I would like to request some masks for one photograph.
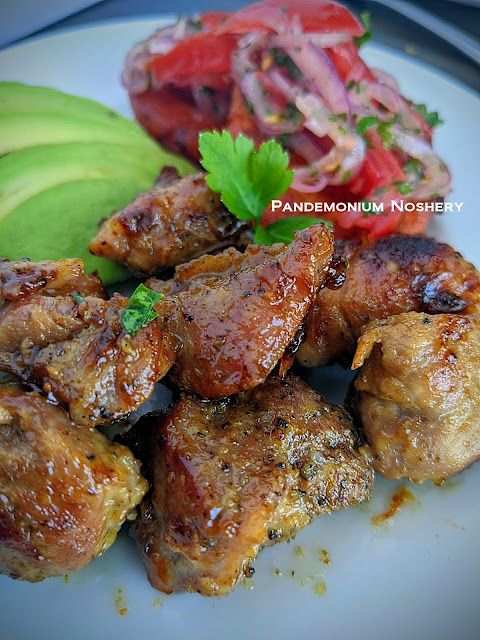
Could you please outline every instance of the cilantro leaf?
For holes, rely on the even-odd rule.
[[[317,217],[309,216],[290,216],[278,220],[264,228],[260,228],[261,230],[257,236],[258,228],[257,230],[255,240],[257,243],[270,245],[277,242],[288,244],[293,240],[296,231],[317,224],[324,224],[333,230],[333,226],[331,222]]]
[[[270,140],[261,144],[258,150],[255,150],[253,141],[240,134],[235,140],[228,131],[200,133],[199,140],[199,147],[201,155],[201,164],[207,172],[206,181],[209,188],[218,193],[228,210],[241,220],[259,220],[271,200],[279,197],[287,191],[293,179],[293,171],[288,170],[289,155],[276,140]]]
[[[411,193],[412,192],[412,188],[411,187],[407,182],[403,181],[394,181],[393,183],[397,190],[399,194],[403,195],[407,195]]]
[[[142,327],[155,320],[158,315],[153,306],[164,297],[163,294],[155,292],[141,283],[135,290],[130,299],[127,306],[121,314],[121,324],[126,334],[135,335]]]
[[[424,104],[414,104],[415,108],[425,121],[430,128],[434,128],[444,123],[444,122],[439,115],[439,113],[435,111],[433,112],[429,112],[427,106]]]
[[[353,40],[356,46],[359,48],[364,44],[370,40],[372,36],[371,23],[371,14],[367,11],[363,11],[360,13],[360,17],[363,24],[365,30],[363,35],[358,37],[354,37]]]
[[[357,132],[362,135],[369,129],[380,125],[380,121],[378,117],[374,116],[367,116],[360,119],[357,126]]]

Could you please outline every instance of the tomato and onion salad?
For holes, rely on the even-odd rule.
[[[432,126],[437,120],[420,104],[420,110],[401,95],[396,81],[386,73],[368,67],[359,54],[359,44],[367,38],[363,23],[341,4],[327,0],[267,0],[242,8],[238,13],[208,12],[195,19],[187,18],[158,31],[134,48],[127,58],[123,76],[137,119],[164,144],[198,161],[198,134],[204,130],[225,128],[235,135],[242,132],[259,142],[274,137],[290,152],[295,178],[286,199],[292,201],[369,201],[383,205],[384,213],[366,216],[361,210],[321,215],[334,221],[337,234],[344,237],[381,237],[400,230],[418,233],[428,224],[429,215],[412,213],[407,218],[391,207],[392,200],[422,201],[444,197],[450,191],[450,173],[432,148]],[[280,214],[266,211],[266,222],[271,222]]]

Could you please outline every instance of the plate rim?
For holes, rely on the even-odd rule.
[[[0,61],[4,53],[11,53],[19,48],[72,33],[95,30],[105,28],[113,28],[124,25],[151,22],[157,20],[165,22],[177,20],[182,14],[158,12],[160,13],[146,14],[134,17],[130,16],[107,18],[93,22],[87,22],[83,24],[61,27],[51,32],[35,34],[27,37],[16,43],[0,48]],[[451,74],[447,71],[428,62],[419,57],[408,54],[404,51],[379,42],[373,38],[366,46],[366,50],[376,50],[386,54],[391,55],[416,66],[444,81],[448,82],[476,99],[480,101],[480,93]],[[193,11],[191,15],[197,15]]]

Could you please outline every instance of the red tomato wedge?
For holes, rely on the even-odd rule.
[[[352,41],[328,49],[327,52],[335,67],[340,77],[346,85],[350,81],[361,82],[362,80],[367,81],[375,81],[375,77],[359,55],[358,49]]]
[[[202,29],[207,30],[213,30],[219,27],[229,18],[232,14],[228,12],[212,12],[204,12],[200,17],[202,25]]]
[[[295,16],[299,17],[304,32],[328,33],[337,31],[349,34],[353,36],[361,36],[364,32],[364,28],[360,21],[345,7],[330,0],[267,0],[247,6],[231,16],[217,29],[217,33],[225,33],[244,34],[255,30],[281,32],[285,30]]]
[[[225,81],[222,77],[230,73],[232,51],[236,48],[236,37],[230,34],[213,37],[210,32],[201,32],[181,42],[166,54],[153,57],[150,63],[150,70],[156,79],[166,84],[173,84],[179,87],[189,86],[193,84],[197,84],[219,89],[219,83],[225,85]]]
[[[389,150],[384,147],[378,133],[374,131],[368,131],[366,136],[372,146],[367,151],[365,160],[359,173],[348,185],[349,189],[353,194],[361,199],[372,197],[376,189],[390,186],[393,182],[404,180],[405,178],[404,172],[395,155]]]

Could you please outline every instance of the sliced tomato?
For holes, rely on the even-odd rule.
[[[147,131],[164,145],[175,152],[183,154],[194,160],[199,160],[198,136],[201,131],[222,127],[224,123],[210,117],[201,114],[193,103],[173,89],[167,87],[159,90],[149,90],[141,94],[130,94],[130,99],[136,118]]]
[[[229,12],[204,12],[200,17],[203,30],[213,30],[217,28],[225,22],[232,14]]]
[[[365,134],[371,146],[367,150],[365,161],[358,175],[349,183],[348,187],[353,194],[361,199],[372,197],[375,191],[380,188],[390,187],[393,182],[404,180],[405,176],[402,166],[393,152],[385,148],[380,137],[376,131],[370,130]]]
[[[352,41],[339,45],[326,50],[335,67],[340,77],[346,85],[350,81],[360,82],[362,81],[376,81],[375,77],[359,55],[358,49]]]
[[[247,6],[234,14],[222,24],[216,32],[221,33],[227,33],[242,34],[257,30],[280,32],[286,29],[294,17],[298,16],[305,32],[327,33],[339,31],[355,36],[364,34],[364,28],[360,21],[345,7],[338,3],[330,0],[267,0]]]
[[[214,37],[208,32],[202,32],[182,41],[169,52],[163,55],[154,56],[150,62],[150,70],[156,79],[166,84],[172,84],[180,87],[189,86],[193,84],[215,88],[220,88],[219,84],[225,84],[225,77],[230,71],[232,53],[236,47],[237,40],[235,36],[228,34]]]
[[[243,95],[238,87],[234,85],[232,92],[229,115],[226,125],[226,129],[235,137],[242,133],[251,138],[257,143],[261,142],[263,138],[252,116],[248,110]]]

